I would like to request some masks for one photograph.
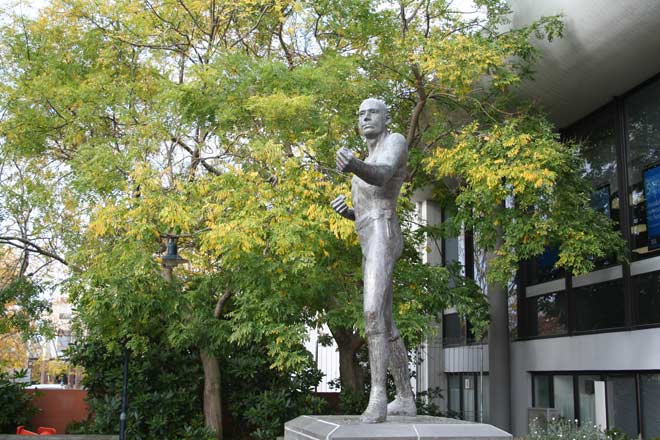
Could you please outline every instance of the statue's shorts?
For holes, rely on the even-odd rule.
[[[398,332],[392,321],[392,287],[394,266],[403,249],[403,239],[400,226],[395,211],[388,209],[380,209],[365,213],[356,220],[356,229],[359,237],[363,255],[364,299],[365,328],[367,335],[386,333],[391,337],[398,337]]]

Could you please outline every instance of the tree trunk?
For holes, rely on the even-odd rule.
[[[205,426],[215,432],[218,439],[221,439],[223,435],[222,422],[221,381],[221,376],[218,359],[214,356],[201,351],[200,356],[204,372],[204,382],[203,405],[204,410]]]
[[[362,392],[364,383],[363,376],[363,372],[358,360],[357,353],[365,342],[356,330],[339,327],[330,329],[337,344],[340,357],[340,378],[342,389],[349,389],[356,392]]]
[[[511,423],[511,398],[510,375],[510,346],[507,290],[505,286],[489,283],[487,287],[487,291],[490,308],[490,321],[488,333],[489,357],[489,409],[490,413],[489,422],[497,427],[506,431],[510,431]],[[492,255],[488,255],[486,264],[487,269]],[[501,245],[501,238],[496,246],[496,251]]]

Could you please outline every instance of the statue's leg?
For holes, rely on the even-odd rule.
[[[387,411],[388,415],[416,416],[416,406],[413,392],[412,391],[408,366],[408,359],[405,345],[395,324],[392,323],[391,331],[390,360],[390,370],[392,374],[396,388],[396,395],[394,400],[388,404]]]
[[[364,282],[364,299],[365,331],[367,336],[371,374],[371,389],[368,407],[360,418],[363,423],[379,423],[385,421],[387,412],[386,378],[390,352],[391,304],[391,293],[392,273],[395,260],[387,248],[388,243],[375,234],[369,246],[362,246],[365,253],[363,262]]]

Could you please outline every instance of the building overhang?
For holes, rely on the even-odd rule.
[[[528,24],[542,16],[564,14],[565,32],[563,38],[549,42],[539,40],[536,44],[543,55],[535,67],[534,80],[523,82],[520,91],[523,96],[536,102],[545,110],[551,120],[560,128],[566,127],[651,77],[660,72],[660,8],[656,0],[629,0],[623,1],[601,0],[508,0],[513,12],[511,27],[517,28]]]

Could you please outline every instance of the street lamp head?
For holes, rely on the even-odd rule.
[[[181,264],[187,263],[188,261],[178,255],[178,249],[177,244],[178,236],[169,236],[169,234],[166,238],[166,253],[161,259],[161,264],[165,267],[169,268],[173,268]]]

